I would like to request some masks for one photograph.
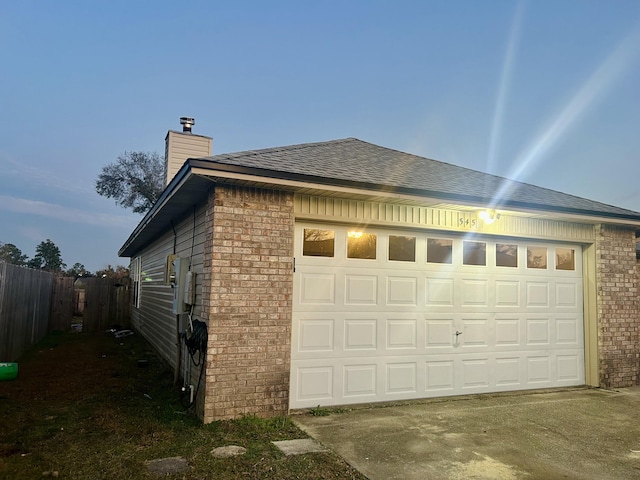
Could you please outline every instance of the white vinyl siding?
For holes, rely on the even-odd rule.
[[[179,321],[172,312],[173,290],[166,282],[166,268],[167,256],[174,253],[174,235],[172,227],[168,225],[168,230],[138,254],[141,258],[141,287],[139,308],[132,313],[133,326],[150,342],[170,365],[176,367],[176,342],[177,332],[185,329],[188,320],[186,315],[181,315]],[[196,273],[194,316],[199,318],[202,308],[202,287],[205,235],[205,206],[196,210],[194,231],[194,218],[193,211],[184,214],[174,226],[176,232],[175,241],[175,253],[181,257],[190,258],[191,270]]]

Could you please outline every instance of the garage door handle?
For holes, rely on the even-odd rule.
[[[457,331],[457,329],[455,333],[456,337],[457,337],[463,333],[464,332]]]

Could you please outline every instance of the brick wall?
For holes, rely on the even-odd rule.
[[[596,229],[596,257],[598,330],[599,369],[600,383],[603,387],[612,388],[632,386],[638,384],[640,355],[638,343],[640,338],[638,325],[640,320],[638,293],[638,278],[636,272],[635,235],[633,229],[601,225]]]
[[[207,216],[210,226],[213,221],[213,228],[206,242],[205,275],[209,275],[204,308],[209,327],[209,336],[203,416],[204,423],[246,414],[270,416],[288,413],[293,280],[293,194],[267,190],[217,186],[210,195]]]

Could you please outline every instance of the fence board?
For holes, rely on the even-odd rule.
[[[38,342],[46,335],[48,328],[53,281],[54,275],[48,272],[20,267],[0,261],[0,361],[14,361],[18,359],[27,347]]]
[[[114,278],[88,278],[85,285],[85,307],[83,317],[83,331],[93,332],[107,329],[116,325],[127,329],[130,325],[130,303],[131,283],[129,278],[118,279]]]
[[[59,330],[68,331],[73,321],[75,297],[74,284],[74,278],[68,277],[56,276],[53,283],[53,289],[51,301],[51,312],[49,322],[49,331]]]

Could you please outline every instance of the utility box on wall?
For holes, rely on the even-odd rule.
[[[187,284],[187,274],[190,273],[189,270],[190,263],[188,258],[183,258],[177,257],[172,260],[173,266],[173,272],[171,278],[171,286],[173,290],[173,296],[172,313],[176,315],[181,314],[188,313],[190,307],[191,299],[189,298],[186,300],[190,300],[189,305],[185,305],[185,287],[188,286],[191,291],[193,287],[191,285],[194,279],[190,278],[189,284]]]

